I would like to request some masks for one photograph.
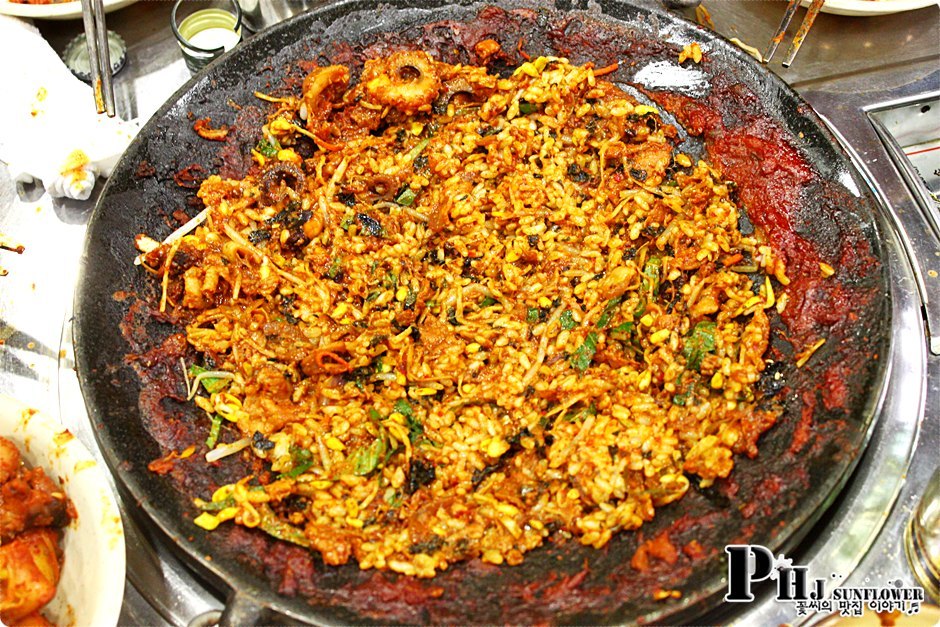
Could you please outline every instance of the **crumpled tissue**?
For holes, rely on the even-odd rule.
[[[5,60],[0,66],[0,84],[4,85],[4,95],[0,101],[0,160],[4,161],[15,181],[28,183],[38,178],[51,196],[88,200],[98,176],[109,176],[119,157],[138,131],[138,124],[96,114],[92,88],[74,77],[36,28],[22,20],[0,15],[0,57]]]

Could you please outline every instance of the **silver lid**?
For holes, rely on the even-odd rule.
[[[62,55],[62,59],[71,72],[82,81],[91,83],[91,71],[85,34],[81,33],[68,43]],[[112,76],[121,70],[127,61],[127,47],[122,37],[109,29],[107,33]]]

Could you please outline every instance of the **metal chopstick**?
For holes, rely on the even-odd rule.
[[[766,63],[770,61],[786,33],[786,31],[792,21],[796,10],[800,3],[800,0],[790,0],[779,26],[772,39],[769,47],[762,60]]]
[[[98,65],[97,44],[97,40],[95,34],[96,28],[94,16],[94,10],[92,6],[92,0],[81,0],[84,30],[86,39],[86,46],[88,55],[97,113],[103,113],[105,110],[102,96],[101,95],[101,80],[100,69]]]
[[[93,4],[96,24],[100,73],[102,78],[102,88],[106,112],[109,117],[115,117],[115,108],[110,56],[110,48],[108,39],[103,0],[93,0]]]
[[[104,9],[102,0],[81,0],[84,28],[96,108],[98,113],[106,113],[111,117],[115,117],[115,110],[110,58]]]
[[[794,60],[801,46],[813,23],[820,11],[825,1],[826,0],[813,0],[811,5],[808,10],[807,14],[802,23],[788,50],[786,59],[782,62],[783,67],[789,67]]]

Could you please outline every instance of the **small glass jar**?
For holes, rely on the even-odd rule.
[[[905,533],[905,547],[910,564],[915,575],[929,596],[936,602],[940,601],[940,467],[936,467],[912,515]]]
[[[191,72],[197,72],[213,60],[240,43],[242,36],[241,20],[243,15],[238,0],[229,0],[226,4],[229,8],[218,8],[216,2],[185,2],[188,6],[197,5],[208,7],[195,10],[178,22],[178,10],[185,0],[176,0],[171,15],[171,27],[181,49],[188,68]]]

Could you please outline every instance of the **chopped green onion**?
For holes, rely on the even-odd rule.
[[[565,310],[560,317],[560,324],[563,329],[568,330],[575,328],[579,324],[573,319],[573,314],[571,310]]]
[[[403,305],[405,309],[411,309],[415,306],[417,298],[418,293],[409,286],[408,292],[404,301]]]
[[[530,308],[527,310],[526,321],[531,324],[534,324],[538,322],[540,317],[540,313],[538,308]]]
[[[644,288],[650,290],[653,294],[657,294],[659,290],[661,282],[661,277],[662,261],[660,257],[649,257],[645,264],[643,272],[644,277],[643,284]]]
[[[406,423],[409,429],[409,440],[413,443],[424,434],[424,427],[420,420],[415,416],[414,411],[410,404],[405,399],[399,399],[393,407],[393,411],[400,413],[406,418]]]
[[[311,544],[309,540],[301,530],[285,522],[278,517],[267,503],[256,504],[257,509],[261,519],[259,526],[262,530],[275,538],[305,547],[310,547]]]
[[[214,414],[210,417],[211,423],[209,435],[206,441],[207,448],[212,449],[215,447],[218,440],[223,419],[221,415],[217,414]]]
[[[597,334],[593,331],[588,333],[583,342],[571,357],[570,360],[571,366],[582,372],[586,370],[590,365],[596,352]]]
[[[609,333],[629,333],[633,331],[635,324],[631,322],[625,322],[611,329]]]
[[[395,200],[396,203],[403,206],[411,206],[414,202],[416,198],[416,192],[406,185],[398,195]]]
[[[296,447],[291,450],[291,455],[293,466],[290,470],[280,474],[278,478],[295,478],[308,470],[313,464],[313,455],[310,450],[303,448]]]
[[[291,454],[292,462],[296,465],[305,463],[312,460],[313,456],[312,452],[308,449],[299,447],[292,447]]]
[[[709,321],[702,321],[697,323],[689,337],[685,339],[682,353],[686,360],[687,367],[691,369],[698,370],[705,354],[715,349],[716,345],[715,332],[716,334],[716,323]]]
[[[341,276],[343,273],[342,265],[340,257],[334,257],[329,268],[327,272],[327,277],[334,280]]]
[[[677,388],[682,388],[682,391],[674,395],[672,399],[673,404],[680,406],[686,406],[694,391],[694,384],[690,383],[683,386],[683,379],[686,373],[682,372],[675,383]]]
[[[369,446],[358,448],[352,456],[353,472],[359,476],[366,476],[376,469],[386,452],[387,447],[384,439],[377,438]]]
[[[520,101],[519,106],[519,111],[521,115],[527,115],[539,111],[540,105],[535,103],[531,103],[524,101]]]
[[[398,399],[393,407],[393,411],[400,413],[405,416],[413,415],[413,410],[411,406],[407,401],[403,399]]]
[[[427,138],[422,140],[410,151],[406,154],[404,158],[405,162],[410,162],[420,155],[422,151],[426,148],[429,143],[430,139]]]
[[[490,296],[486,296],[485,298],[480,301],[479,306],[480,309],[486,308],[495,305],[498,301],[494,298]]]
[[[401,492],[390,489],[382,496],[384,501],[389,504],[390,508],[395,509],[401,506],[402,500]]]
[[[279,145],[275,145],[266,139],[262,139],[255,147],[256,151],[266,157],[271,158],[276,157],[278,151],[280,147]]]
[[[672,399],[673,404],[680,406],[685,406],[687,403],[692,391],[692,387],[690,386],[681,393],[674,395]]]
[[[213,501],[207,501],[198,498],[194,499],[194,503],[201,511],[210,512],[217,512],[227,508],[237,506],[234,497],[228,497],[217,502]]]
[[[589,416],[596,415],[597,411],[595,406],[592,402],[587,408],[583,408],[577,411],[570,411],[565,414],[562,419],[571,422],[581,422]]]
[[[596,324],[596,328],[603,329],[608,325],[615,310],[622,300],[622,297],[616,297],[610,300],[609,300]]]
[[[278,478],[295,478],[300,475],[307,471],[313,464],[312,460],[296,466],[289,471],[280,474]]]
[[[377,372],[375,367],[372,362],[367,364],[353,369],[347,372],[342,375],[343,380],[347,382],[352,382],[360,391],[364,391],[366,384],[371,382],[372,375]]]

